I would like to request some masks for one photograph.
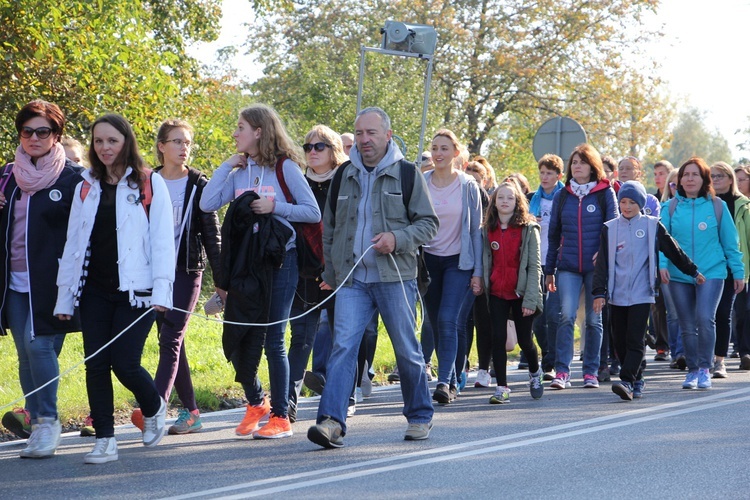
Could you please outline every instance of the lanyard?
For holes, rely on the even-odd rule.
[[[261,170],[260,176],[255,178],[258,183],[254,183],[252,177],[252,166],[249,165],[247,171],[248,169],[248,177],[249,189],[258,192],[260,191],[260,186],[262,186],[265,172],[265,169],[261,166],[259,166]]]

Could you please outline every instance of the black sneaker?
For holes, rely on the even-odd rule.
[[[295,401],[293,401],[290,397],[288,404],[288,414],[289,422],[291,423],[295,423],[296,421],[297,409],[297,405]]]
[[[634,397],[633,392],[633,388],[629,382],[621,381],[612,384],[612,391],[616,394],[622,399],[627,401],[631,401]]]
[[[329,417],[325,417],[320,423],[310,427],[307,435],[308,439],[314,443],[325,448],[339,448],[344,446],[343,438],[344,434],[341,425],[337,422]]]
[[[303,382],[305,386],[313,392],[319,395],[322,395],[326,382],[325,378],[323,375],[310,371],[306,371],[303,378]]]
[[[395,367],[393,371],[389,374],[387,378],[388,382],[394,383],[395,382],[400,382],[400,377],[398,369],[398,367]]]
[[[683,371],[687,369],[687,365],[685,356],[680,355],[677,359],[676,362],[679,369]]]
[[[606,382],[611,380],[611,376],[609,367],[605,366],[598,370],[597,378],[600,383],[602,382]]]
[[[750,370],[750,355],[746,354],[745,354],[741,356],[740,360],[739,369],[742,370]]]
[[[437,402],[441,404],[449,404],[453,398],[451,398],[450,389],[447,384],[443,383],[439,383],[436,388],[433,394],[432,399]]]

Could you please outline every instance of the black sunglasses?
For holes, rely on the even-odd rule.
[[[20,133],[21,137],[26,138],[31,138],[35,133],[39,139],[45,139],[49,137],[53,130],[49,127],[42,127],[34,129],[27,127],[22,127]]]
[[[303,144],[303,150],[307,153],[311,152],[314,148],[317,152],[321,152],[325,150],[326,147],[332,147],[332,146],[323,142],[318,142],[314,144],[307,143]]]

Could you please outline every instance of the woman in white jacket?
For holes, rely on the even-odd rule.
[[[119,459],[114,434],[112,371],[124,386],[134,393],[144,416],[143,442],[145,446],[156,446],[163,435],[166,406],[149,374],[141,365],[141,357],[146,339],[155,319],[155,311],[171,309],[175,262],[171,205],[168,190],[162,178],[151,173],[141,156],[131,126],[122,116],[111,114],[97,119],[92,126],[92,139],[88,155],[92,167],[83,174],[84,180],[76,189],[69,221],[67,240],[57,279],[58,295],[55,313],[60,319],[70,319],[75,307],[79,307],[86,357],[90,356],[145,313],[149,311],[113,343],[86,363],[86,383],[96,437],[95,448],[83,458],[85,463],[103,463]]]

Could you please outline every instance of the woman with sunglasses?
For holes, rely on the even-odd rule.
[[[688,372],[682,389],[709,389],[712,385],[709,371],[712,365],[716,339],[716,312],[730,271],[732,278],[732,293],[738,294],[745,285],[745,274],[738,234],[730,212],[725,203],[716,197],[711,178],[711,170],[702,158],[694,157],[682,164],[677,173],[677,194],[666,205],[661,213],[662,223],[685,252],[696,264],[707,280],[699,286],[693,277],[683,274],[661,254],[659,265],[662,282],[668,282],[678,317]]]
[[[43,100],[35,100],[24,106],[17,115],[15,122],[20,144],[16,150],[14,162],[5,166],[0,177],[0,232],[7,236],[0,248],[0,293],[2,298],[0,309],[1,335],[10,328],[19,360],[19,377],[23,393],[28,394],[59,375],[58,356],[63,344],[65,333],[80,330],[78,321],[63,322],[52,316],[56,295],[55,280],[66,239],[68,219],[76,185],[80,182],[82,168],[66,158],[64,148],[60,143],[66,119],[57,105]],[[60,441],[61,429],[57,406],[58,381],[57,380],[25,399],[25,407],[6,413],[2,421],[4,426],[21,437],[28,438],[25,448],[20,453],[21,458],[41,458],[53,456]]]
[[[223,162],[206,185],[199,207],[205,211],[214,211],[248,191],[254,191],[260,197],[250,203],[251,210],[258,215],[271,215],[279,222],[290,228],[292,222],[317,223],[321,217],[316,199],[300,168],[304,161],[298,146],[292,141],[276,111],[264,104],[255,104],[240,111],[236,130],[233,135],[238,153]],[[230,356],[237,375],[235,380],[242,384],[248,402],[245,416],[235,431],[237,435],[265,439],[291,437],[293,433],[288,416],[289,369],[284,336],[298,279],[296,238],[294,230],[286,245],[286,253],[282,266],[273,270],[273,280],[270,298],[269,323],[277,323],[268,327],[267,331],[247,330]],[[268,362],[271,390],[270,404],[265,396],[257,374],[263,348]],[[283,177],[295,203],[288,203],[279,183],[276,168],[283,168]],[[271,413],[267,425],[258,428],[259,420]],[[228,290],[226,308],[234,300],[232,290]]]
[[[744,275],[739,277],[746,282],[750,276],[750,199],[740,193],[734,171],[730,165],[721,161],[711,165],[711,179],[717,197],[726,203],[737,230],[744,269]],[[713,378],[728,378],[724,359],[728,355],[729,344],[732,334],[732,321],[735,298],[734,281],[730,271],[724,282],[724,286],[716,313],[716,337]],[[742,294],[741,309],[745,309],[746,294]]]
[[[308,362],[313,346],[321,317],[321,310],[316,306],[331,293],[320,289],[322,270],[300,270],[296,293],[292,304],[291,317],[296,317],[312,309],[306,316],[291,321],[291,341],[288,356],[290,373],[289,384],[289,417],[292,422],[296,420],[297,402]],[[307,165],[305,179],[310,187],[322,214],[331,182],[338,167],[347,160],[340,136],[326,125],[315,125],[305,137],[304,149]],[[328,309],[334,305],[332,299],[323,307]]]
[[[188,322],[200,295],[203,274],[207,260],[211,265],[214,284],[219,283],[220,227],[217,212],[204,212],[198,207],[203,190],[208,181],[205,174],[187,165],[193,145],[193,129],[186,121],[171,119],[162,123],[157,133],[155,148],[161,166],[154,170],[163,178],[169,192],[173,216],[176,263],[173,302],[175,308],[157,316],[160,356],[154,380],[160,396],[169,402],[172,389],[175,388],[183,407],[179,412],[177,421],[168,430],[168,434],[185,434],[201,430],[202,424],[196,400],[185,348],[185,338]],[[132,413],[131,420],[138,428],[143,428],[142,412],[139,407]],[[223,301],[227,293],[215,286]]]

